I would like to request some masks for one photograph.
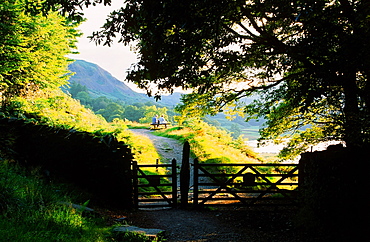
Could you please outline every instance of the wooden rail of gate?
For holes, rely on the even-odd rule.
[[[194,205],[234,205],[238,204],[247,205],[296,205],[297,201],[296,197],[297,189],[283,189],[282,186],[288,186],[292,188],[298,188],[298,181],[288,181],[286,179],[294,177],[298,179],[298,172],[299,164],[214,164],[200,164],[196,158],[194,161],[194,188],[193,201]],[[239,168],[238,172],[228,174],[223,172],[217,173],[211,173],[206,169],[212,167],[232,167]],[[280,168],[287,167],[292,168],[284,173],[275,172],[267,174],[262,172],[258,167],[274,167],[276,171]],[[242,177],[242,183],[236,183],[235,178]],[[202,178],[209,181],[202,182],[198,180]],[[283,197],[278,197],[272,194],[281,194]],[[280,200],[283,204],[278,204],[276,200]],[[268,178],[280,178],[274,180]],[[206,187],[214,189],[203,189]],[[218,201],[224,201],[222,204]]]
[[[138,164],[135,160],[132,165],[133,175],[134,197],[134,204],[136,208],[163,207],[169,206],[171,207],[175,207],[177,203],[177,186],[176,161],[174,158],[170,164]],[[150,168],[150,167],[158,169],[160,167],[171,168],[171,174],[163,175],[148,175],[144,173],[143,168]],[[152,187],[155,191],[148,192],[141,189],[145,187]],[[161,178],[167,178],[171,178],[170,182],[166,183],[161,183]],[[140,184],[140,178],[146,179],[148,183],[146,184]],[[162,187],[171,187],[171,191],[163,191]]]

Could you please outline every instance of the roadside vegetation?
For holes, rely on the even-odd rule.
[[[63,182],[55,181],[51,183],[46,180],[42,171],[35,168],[17,166],[17,160],[7,153],[5,145],[12,141],[11,137],[0,139],[2,145],[0,151],[0,171],[1,175],[0,184],[0,235],[7,241],[111,241],[148,241],[145,236],[131,233],[125,234],[117,234],[112,232],[113,226],[106,226],[106,221],[101,216],[91,215],[83,209],[75,209],[62,203],[74,203],[88,206],[89,194],[82,191],[77,191],[73,186]],[[138,161],[155,159],[158,155],[151,142],[144,137],[134,136],[128,129],[122,120],[116,120],[110,124],[102,118],[83,106],[76,100],[58,90],[40,90],[35,94],[14,98],[7,108],[7,112],[1,112],[1,118],[21,119],[28,123],[41,124],[46,124],[52,127],[58,127],[69,130],[84,131],[91,133],[98,137],[108,134],[113,134],[117,139],[126,143],[131,147]]]
[[[172,128],[156,131],[155,134],[180,140],[183,142],[188,141],[190,145],[192,154],[195,157],[201,162],[230,163],[248,163],[263,162],[262,158],[249,147],[245,144],[245,140],[240,136],[236,139],[232,137],[230,133],[224,130],[219,129],[197,118],[193,118],[187,120],[180,125]]]

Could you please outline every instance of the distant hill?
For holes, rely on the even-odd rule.
[[[75,73],[68,82],[72,83],[76,82],[87,87],[92,97],[97,98],[95,97],[104,96],[113,100],[120,100],[129,105],[136,103],[147,103],[149,102],[156,106],[163,107],[174,108],[180,101],[181,93],[175,93],[169,96],[163,96],[158,102],[144,94],[136,92],[130,88],[124,83],[115,78],[108,72],[97,65],[83,60],[77,60],[69,65],[69,70]],[[247,122],[241,117],[236,117],[236,119],[231,121],[225,118],[225,114],[219,114],[213,117],[207,116],[207,122],[211,123],[216,126],[220,126],[234,132],[244,134],[246,138],[253,140],[258,138],[258,130],[263,122],[254,120]],[[253,100],[249,98],[245,98],[244,100],[247,104]]]
[[[126,104],[141,103],[151,102],[158,105],[163,106],[167,106],[172,107],[176,104],[180,102],[181,93],[175,93],[170,96],[163,96],[161,100],[157,102],[152,98],[148,97],[146,94],[140,93],[134,91],[124,83],[120,81],[116,78],[112,76],[109,72],[103,69],[97,65],[83,60],[77,60],[69,65],[69,70],[75,73],[69,80],[70,83],[76,82],[82,85],[87,87],[92,96],[98,97],[99,96],[105,96],[111,99],[118,99],[125,102]]]

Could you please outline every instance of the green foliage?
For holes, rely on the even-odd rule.
[[[166,107],[160,108],[155,107],[157,106],[147,106],[149,107],[144,107],[144,117],[139,120],[141,124],[142,123],[150,123],[152,122],[152,118],[156,115],[161,116],[161,115],[165,115],[166,120],[168,120],[167,113],[167,109]]]
[[[122,118],[124,111],[124,109],[119,104],[115,103],[111,103],[107,105],[105,109],[101,109],[96,112],[96,114],[100,114],[101,115],[109,122],[116,118]]]
[[[23,97],[14,98],[8,110],[8,114],[35,122],[39,122],[48,124],[51,126],[56,126],[63,127],[68,129],[75,128],[82,131],[95,132],[105,128],[108,130],[109,125],[107,123],[104,119],[96,115],[90,110],[85,108],[77,101],[64,93],[58,89],[49,89],[45,90],[41,90],[34,94]]]
[[[320,136],[310,130],[301,135],[291,145],[304,136],[305,142],[318,142],[328,140],[344,140],[348,146],[361,146],[370,141],[369,123],[370,107],[368,76],[369,77],[369,54],[368,42],[370,35],[369,21],[370,5],[365,1],[301,1],[227,1],[201,0],[177,2],[171,1],[132,1],[127,2],[125,6],[110,15],[102,30],[94,33],[92,37],[97,43],[110,45],[116,35],[120,34],[120,41],[125,44],[136,43],[139,61],[128,75],[128,79],[136,83],[150,94],[159,95],[160,90],[174,90],[175,88],[192,89],[193,93],[183,98],[184,105],[180,107],[184,117],[190,117],[216,113],[222,111],[246,112],[250,118],[260,117],[267,120],[266,127],[262,132],[263,139],[277,138],[311,127],[319,132]],[[260,98],[251,104],[233,102],[257,92]],[[159,92],[153,93],[153,84],[158,88]]]
[[[138,107],[133,105],[130,105],[126,106],[124,114],[125,118],[126,118],[131,121],[134,121],[139,122],[140,118],[144,117],[143,116],[142,111],[141,113],[141,108]]]
[[[151,120],[154,115],[164,115],[167,121],[173,122],[172,118],[176,113],[172,112],[165,107],[159,107],[150,103],[127,105],[120,101],[115,100],[102,96],[94,98],[89,94],[89,91],[86,86],[84,86],[76,82],[73,82],[68,90],[72,97],[79,100],[84,106],[92,109],[95,113],[104,117],[107,122],[111,122],[115,119],[119,119],[139,122],[142,123],[151,123]],[[167,115],[171,113],[171,116]]]
[[[0,30],[3,37],[0,41],[1,48],[0,55],[0,79],[1,105],[4,108],[12,97],[31,92],[36,91],[40,88],[52,87],[53,88],[66,84],[66,80],[68,76],[67,66],[69,61],[65,56],[71,52],[71,48],[75,47],[76,38],[79,34],[75,28],[76,24],[67,20],[56,13],[50,12],[47,17],[40,14],[31,16],[24,13],[28,1],[19,0],[10,2],[8,1],[0,4],[0,15],[2,16]]]
[[[87,93],[88,91],[87,87],[82,85],[77,82],[73,82],[70,86],[68,90],[68,91],[71,95],[74,98],[78,99],[78,95],[80,92],[84,92]]]

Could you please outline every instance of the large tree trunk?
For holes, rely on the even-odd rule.
[[[366,119],[369,120],[370,116],[370,70],[369,70],[365,72],[366,83],[364,89],[362,93],[362,97],[365,103],[364,112],[365,110]]]
[[[356,76],[355,72],[344,75],[343,84],[344,93],[345,97],[344,110],[343,108],[344,114],[344,140],[346,143],[347,147],[359,147],[363,145],[362,134],[362,127],[360,110],[358,104],[358,89],[356,83]]]

